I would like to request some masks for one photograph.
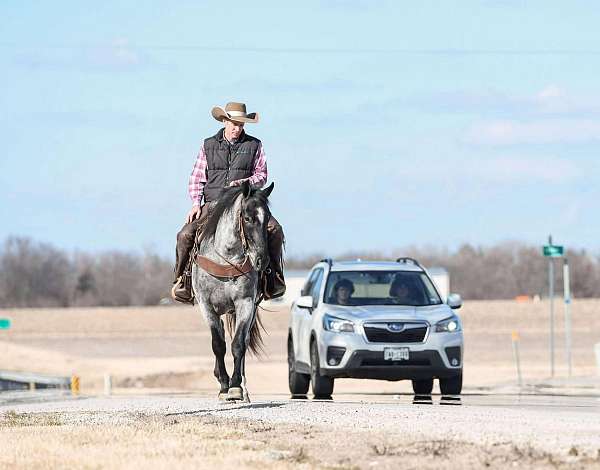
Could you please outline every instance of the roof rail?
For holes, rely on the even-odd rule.
[[[330,268],[331,268],[331,267],[333,263],[333,262],[332,258],[323,258],[325,259],[321,259],[320,262],[324,262],[328,264]]]
[[[396,259],[397,264],[398,263],[403,263],[405,264],[410,263],[414,265],[422,268],[421,264],[415,259],[410,257],[400,257]]]

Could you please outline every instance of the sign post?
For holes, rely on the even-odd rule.
[[[549,258],[549,289],[550,311],[550,345],[551,367],[551,376],[554,377],[555,373],[555,356],[554,333],[554,258],[558,257],[562,257],[565,247],[552,244],[552,236],[549,234],[548,241],[548,245],[543,246],[543,255]]]
[[[564,290],[564,304],[565,326],[565,341],[566,357],[568,369],[568,376],[571,377],[572,373],[572,357],[571,317],[570,304],[571,306],[570,285],[570,281],[569,266],[567,258],[564,258],[563,270]]]

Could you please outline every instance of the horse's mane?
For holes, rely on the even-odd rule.
[[[243,186],[226,187],[222,190],[218,200],[213,207],[202,231],[200,242],[214,238],[218,224],[221,218],[226,212],[232,208],[236,200],[243,192]],[[268,196],[266,196],[264,192],[257,189],[251,189],[248,199],[253,199],[260,205],[269,210]]]

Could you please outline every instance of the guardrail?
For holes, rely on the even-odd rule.
[[[15,390],[56,389],[66,389],[73,390],[73,385],[77,384],[77,392],[79,387],[79,377],[66,377],[48,376],[34,373],[7,371],[0,371],[0,391]]]

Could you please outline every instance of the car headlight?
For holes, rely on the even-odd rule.
[[[456,332],[461,330],[461,326],[458,318],[454,317],[450,317],[437,323],[435,327],[435,332]]]
[[[323,318],[323,325],[325,330],[336,332],[355,332],[354,323],[351,321],[335,317],[328,314],[325,314]]]

